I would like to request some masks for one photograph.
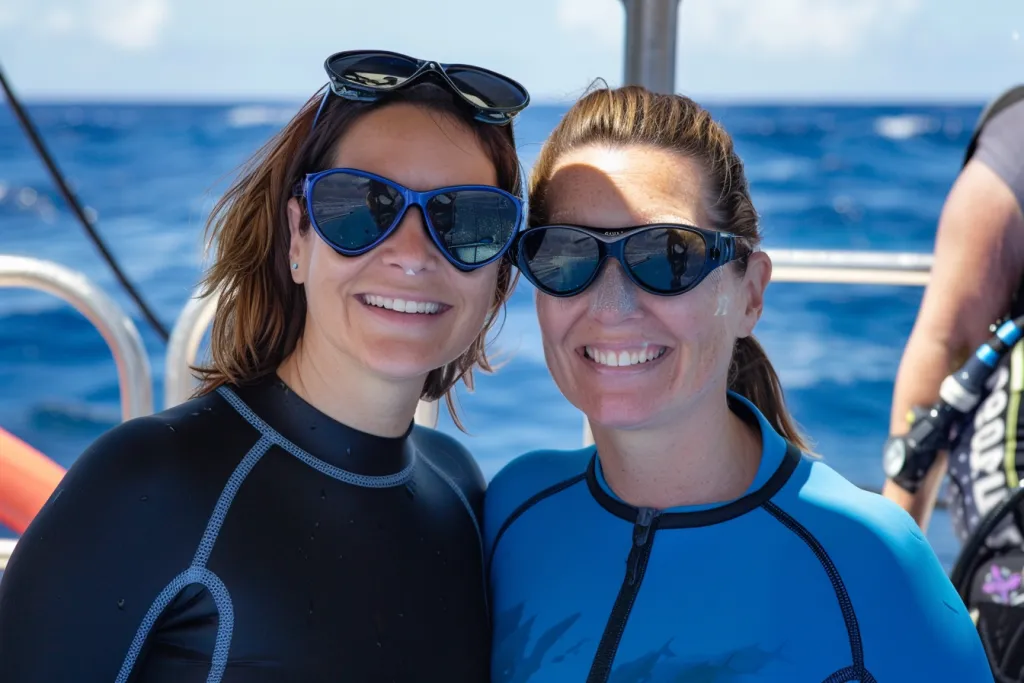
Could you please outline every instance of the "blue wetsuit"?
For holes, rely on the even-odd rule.
[[[492,663],[492,683],[597,682],[744,683],[748,682],[825,683],[990,682],[993,678],[972,621],[918,527],[904,511],[877,495],[856,488],[821,461],[805,457],[787,443],[746,399],[730,394],[733,410],[761,428],[764,453],[755,479],[746,495],[726,504],[657,510],[627,506],[605,484],[594,447],[572,452],[538,451],[515,459],[493,478],[485,499],[485,532],[495,618]]]

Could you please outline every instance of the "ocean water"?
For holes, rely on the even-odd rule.
[[[943,199],[958,171],[962,152],[982,105],[766,106],[708,105],[730,131],[745,162],[768,247],[931,251]],[[297,102],[217,105],[43,104],[28,107],[47,143],[121,265],[168,329],[174,324],[200,275],[204,218],[241,163],[295,113]],[[886,435],[893,378],[923,292],[919,287],[771,284],[764,315],[756,331],[779,372],[790,408],[829,464],[861,486],[881,486],[880,449]],[[93,439],[120,420],[116,367],[101,336],[69,306],[47,295],[15,289],[0,290],[0,425],[67,467]],[[475,393],[460,392],[461,411],[470,434],[461,434],[443,412],[440,427],[465,442],[489,477],[515,454],[538,447],[576,448],[582,436],[582,417],[560,394],[545,369],[529,283],[521,280],[496,343],[506,363],[496,375],[479,376]],[[0,253],[46,258],[81,272],[105,289],[134,318],[145,343],[154,375],[157,410],[162,404],[165,344],[148,326],[66,207],[8,108],[0,109]],[[518,143],[527,169],[565,106],[532,106],[517,122]],[[957,549],[945,512],[936,514],[928,536],[947,568]]]

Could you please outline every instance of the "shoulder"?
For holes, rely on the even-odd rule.
[[[97,530],[133,522],[124,515],[144,501],[146,510],[156,515],[180,514],[204,505],[207,497],[216,496],[239,461],[258,436],[217,394],[197,398],[153,415],[133,419],[113,427],[98,438],[76,459],[21,539],[31,544],[33,532],[53,537],[65,529],[88,527]]]
[[[894,574],[917,573],[925,566],[929,569],[941,569],[923,533],[910,515],[896,504],[880,495],[859,488],[822,461],[803,461],[789,484],[773,502],[809,532],[829,553],[870,555],[877,571],[884,572],[892,578]]]
[[[996,113],[984,123],[983,128],[977,133],[977,149],[974,155],[974,159],[984,164],[1006,184],[1015,197],[1019,209],[1024,210],[1024,86],[1012,92],[1018,99]]]
[[[110,429],[93,442],[71,466],[61,486],[74,484],[79,478],[89,479],[111,475],[120,483],[175,475],[190,464],[201,459],[186,456],[201,455],[207,451],[223,451],[225,446],[240,437],[244,443],[253,439],[256,432],[244,427],[244,420],[218,395],[214,393],[190,400],[159,413],[126,421]]]
[[[544,494],[553,494],[584,477],[589,463],[595,452],[593,446],[583,449],[568,451],[544,450],[532,451],[514,458],[497,473],[489,484],[485,501],[484,527],[486,539],[492,540],[509,518],[523,507]]]
[[[235,467],[258,437],[254,430],[243,428],[241,418],[231,418],[224,402],[213,394],[157,414],[127,421],[107,431],[79,456],[19,540],[0,584],[0,634],[18,633],[23,642],[57,641],[71,663],[96,658],[96,668],[115,676],[122,652],[152,601],[172,577],[191,563],[219,496]],[[0,651],[14,666],[39,667],[38,651],[15,647],[15,638],[0,637]],[[117,603],[123,611],[95,636],[110,644],[95,650],[96,639],[82,638],[80,624],[91,623]],[[46,666],[59,667],[71,664],[52,662]]]
[[[419,456],[447,477],[469,497],[478,497],[482,494],[486,484],[479,465],[467,447],[452,436],[431,428],[415,425],[411,435]]]
[[[986,681],[987,663],[973,622],[920,528],[906,511],[884,497],[855,486],[823,462],[802,463],[792,489],[788,485],[773,502],[808,533],[807,545],[818,545],[826,572],[831,564],[839,585],[848,595],[862,639],[868,669],[879,679],[908,680],[950,674],[954,680]],[[928,658],[910,655],[928,650],[937,653]]]

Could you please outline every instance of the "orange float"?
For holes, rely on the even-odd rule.
[[[19,535],[23,533],[55,489],[65,474],[66,470],[23,441],[0,428],[0,522]]]

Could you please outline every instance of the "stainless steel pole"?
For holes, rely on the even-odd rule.
[[[624,81],[628,85],[641,85],[656,92],[669,93],[675,92],[676,37],[678,28],[678,7],[681,0],[623,0],[626,17],[626,33]]]

